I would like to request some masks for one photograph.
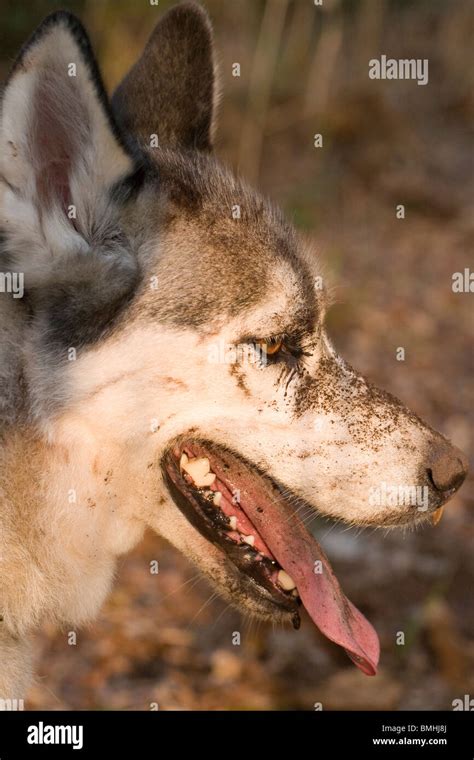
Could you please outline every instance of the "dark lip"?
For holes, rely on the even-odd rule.
[[[237,453],[226,447],[200,438],[184,436],[173,442],[162,457],[161,468],[165,484],[174,502],[187,519],[200,534],[223,552],[239,572],[253,579],[265,596],[266,601],[271,601],[279,611],[289,615],[295,628],[300,626],[299,609],[300,602],[275,586],[270,576],[275,570],[275,565],[267,558],[256,560],[257,554],[251,547],[244,544],[238,544],[226,535],[225,531],[230,529],[228,518],[211,504],[199,490],[189,487],[181,474],[179,460],[172,451],[177,447],[181,450],[187,442],[197,444],[211,456],[219,457],[219,451],[227,451],[240,460],[245,467],[257,472],[259,476],[271,482],[281,492],[281,487],[260,469]]]

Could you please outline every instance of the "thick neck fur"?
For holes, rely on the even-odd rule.
[[[141,537],[143,530],[142,524],[127,515],[128,490],[118,475],[120,469],[115,466],[113,450],[108,449],[106,456],[84,429],[77,425],[74,434],[59,427],[52,443],[28,429],[19,428],[6,433],[0,455],[0,484],[2,507],[2,571],[0,575],[0,597],[4,621],[10,630],[22,633],[44,619],[79,624],[95,616],[109,589],[114,571],[115,557],[131,548]],[[15,590],[13,594],[11,578],[15,578]]]

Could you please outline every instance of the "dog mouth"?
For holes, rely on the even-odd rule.
[[[367,675],[375,675],[379,656],[379,640],[373,627],[343,593],[326,556],[316,540],[308,531],[292,506],[296,499],[255,466],[234,452],[213,443],[188,439],[176,443],[165,453],[161,464],[165,482],[174,501],[195,529],[227,556],[240,573],[250,577],[264,600],[270,599],[276,610],[288,614],[295,628],[300,627],[299,608],[302,604],[315,624],[326,637],[342,647],[358,668]]]

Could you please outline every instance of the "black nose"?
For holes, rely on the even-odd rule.
[[[433,484],[438,491],[448,491],[459,488],[465,480],[468,470],[468,465],[467,458],[457,447],[444,445],[433,452],[432,460],[428,469]]]

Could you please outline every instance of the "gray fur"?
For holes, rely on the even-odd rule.
[[[295,305],[296,319],[306,325],[316,320],[317,306],[307,265],[301,255],[301,240],[277,208],[223,168],[214,157],[203,154],[190,155],[172,151],[158,151],[153,154],[157,175],[137,198],[135,208],[128,210],[132,236],[148,239],[144,249],[154,251],[140,264],[144,272],[141,290],[135,294],[131,307],[131,313],[123,315],[124,320],[142,317],[166,323],[197,328],[259,303],[273,288],[272,273],[278,261],[283,260],[290,264],[300,285],[301,303]],[[149,279],[156,275],[159,285],[157,292],[149,289]],[[144,218],[149,220],[146,231],[138,232]],[[233,218],[232,211],[238,204],[241,218]]]

